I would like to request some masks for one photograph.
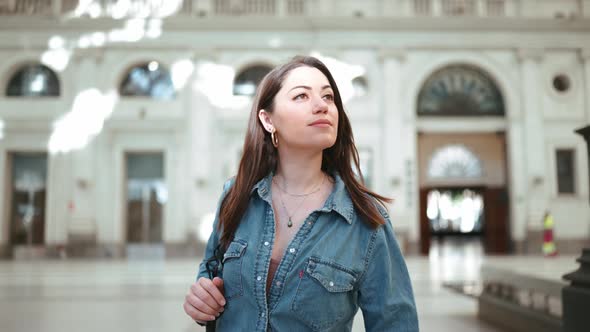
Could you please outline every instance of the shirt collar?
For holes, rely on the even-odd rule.
[[[335,182],[334,187],[323,208],[318,211],[327,212],[334,211],[341,215],[348,224],[352,224],[354,217],[354,206],[349,194],[343,181],[337,172],[333,176]],[[271,188],[274,172],[272,172],[255,184],[251,191],[251,193],[256,191],[261,198],[272,205]]]

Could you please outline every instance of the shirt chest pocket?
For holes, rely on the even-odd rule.
[[[247,245],[246,241],[236,239],[230,243],[223,257],[223,269],[224,291],[224,296],[227,301],[235,297],[243,295],[242,268],[242,264]]]
[[[338,264],[312,257],[308,262],[303,274],[301,276],[300,281],[292,302],[291,308],[300,320],[306,323],[312,330],[317,331],[328,329],[335,324],[341,321],[351,318],[355,313],[357,309],[356,292],[353,290],[357,279],[352,271]]]

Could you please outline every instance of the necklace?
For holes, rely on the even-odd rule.
[[[280,186],[278,182],[273,177],[273,181],[282,192],[290,196],[297,197],[305,197],[313,194],[318,192],[320,189],[325,179],[325,174],[323,178],[323,179],[319,186],[311,192],[302,194],[294,194],[287,192],[287,190]]]
[[[298,194],[294,195],[290,194],[281,188],[276,181],[273,180],[279,189],[279,199],[282,206],[284,210],[288,217],[288,220],[287,225],[290,229],[293,225],[292,218],[299,209],[303,204],[307,198],[308,197],[313,194],[318,192],[323,184],[326,178],[325,174],[321,182],[316,189],[309,193],[305,194]],[[287,209],[282,196],[281,191],[285,192],[289,195],[299,197],[303,197],[303,198],[295,210],[290,214],[289,215],[288,209]]]

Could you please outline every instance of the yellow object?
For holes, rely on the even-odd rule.
[[[554,242],[545,242],[547,243],[543,243],[543,247],[542,247],[544,255],[548,255],[546,256],[552,255],[556,253],[556,247]]]
[[[551,214],[548,214],[544,220],[544,229],[546,230],[550,229],[553,229],[554,225],[554,221]]]
[[[556,245],[554,239],[554,221],[552,216],[550,213],[546,213],[545,217],[543,221],[543,240],[542,251],[545,256],[555,256],[557,253]]]

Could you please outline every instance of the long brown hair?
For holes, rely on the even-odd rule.
[[[235,181],[223,200],[220,208],[218,230],[222,232],[220,240],[222,246],[227,246],[232,239],[249,202],[251,190],[256,183],[276,169],[278,162],[278,153],[272,144],[270,134],[263,128],[258,116],[259,110],[263,109],[267,112],[272,113],[274,109],[274,98],[281,88],[284,81],[291,70],[304,66],[312,67],[321,71],[328,80],[334,93],[334,102],[338,111],[338,118],[337,139],[333,146],[324,150],[321,169],[329,174],[338,173],[343,181],[355,208],[363,221],[374,228],[386,223],[373,200],[376,199],[383,207],[392,200],[369,190],[361,180],[357,179],[353,171],[352,162],[362,180],[362,174],[360,169],[358,152],[355,146],[350,122],[346,115],[338,88],[328,68],[317,58],[306,56],[297,56],[287,63],[275,68],[265,76],[259,85],[252,106],[241,159]]]

